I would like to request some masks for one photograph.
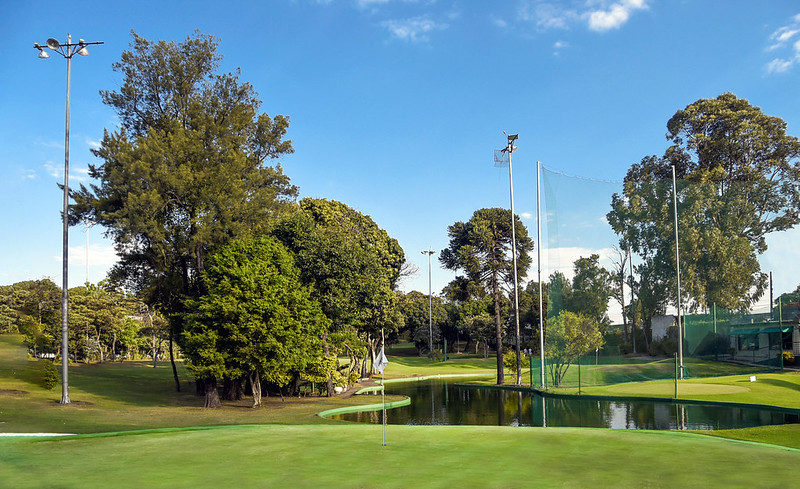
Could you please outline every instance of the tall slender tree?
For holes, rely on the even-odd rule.
[[[259,111],[261,102],[250,84],[239,81],[239,73],[219,73],[218,40],[198,32],[181,42],[150,41],[133,32],[131,47],[113,67],[124,77],[119,91],[101,91],[103,102],[114,109],[121,123],[118,131],[105,131],[100,147],[93,152],[103,163],[90,166],[89,175],[99,181],[72,194],[76,201],[72,218],[75,223],[87,218],[104,226],[115,244],[120,261],[112,270],[112,277],[166,312],[171,322],[170,332],[180,339],[185,297],[198,297],[206,290],[203,280],[206,257],[229,239],[266,229],[298,193],[278,164],[271,167],[268,162],[292,151],[291,142],[284,140],[289,120],[281,114],[272,118]],[[173,363],[176,387],[181,389]]]
[[[504,384],[503,345],[503,321],[501,313],[501,299],[503,292],[513,288],[513,275],[511,214],[509,210],[498,208],[487,208],[476,210],[468,222],[457,222],[448,227],[449,246],[440,253],[440,261],[447,269],[465,272],[468,280],[477,284],[492,295],[494,306],[496,351],[497,351],[497,384]],[[528,238],[527,229],[515,214],[515,223],[517,248],[517,274],[520,279],[524,279],[531,261],[529,254],[534,245],[532,239]]]

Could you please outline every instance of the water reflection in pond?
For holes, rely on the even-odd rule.
[[[409,396],[412,400],[411,405],[387,410],[387,423],[414,425],[464,425],[598,427],[621,429],[689,430],[718,430],[800,422],[798,415],[771,410],[729,406],[660,403],[644,401],[612,401],[547,398],[525,392],[458,387],[454,381],[439,380],[387,384],[387,393]],[[334,419],[381,424],[381,411],[336,415]]]

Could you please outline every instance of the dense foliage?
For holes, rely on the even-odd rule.
[[[756,258],[766,250],[766,234],[791,228],[800,221],[800,140],[786,133],[786,123],[779,118],[763,114],[760,109],[730,93],[725,93],[714,99],[701,99],[680,110],[669,120],[667,138],[673,143],[662,156],[648,156],[630,168],[625,178],[623,194],[614,194],[608,220],[620,236],[622,248],[630,247],[643,261],[637,266],[639,295],[645,319],[663,311],[665,303],[676,302],[667,295],[667,291],[675,290],[676,266],[673,186],[671,180],[673,168],[678,182],[676,189],[683,302],[691,309],[715,306],[731,309],[747,310],[763,293],[768,282]]]
[[[466,222],[457,222],[448,227],[449,246],[440,253],[440,261],[447,269],[464,272],[466,281],[473,283],[472,288],[481,288],[493,297],[495,324],[495,342],[497,354],[497,384],[504,384],[503,357],[503,321],[501,317],[501,299],[503,290],[513,290],[512,229],[512,216],[509,210],[497,208],[475,210],[471,219]],[[527,230],[519,217],[513,215],[517,255],[516,259],[518,280],[523,280],[531,263],[529,254],[535,244],[528,236]]]
[[[325,364],[321,339],[329,324],[318,303],[311,296],[311,290],[301,284],[299,272],[289,251],[272,237],[255,239],[234,240],[220,248],[209,260],[204,272],[208,293],[189,304],[184,340],[188,366],[198,378],[205,381],[206,407],[221,407],[216,386],[217,379],[240,379],[248,376],[253,391],[254,407],[261,405],[261,380],[283,387],[317,364]]]

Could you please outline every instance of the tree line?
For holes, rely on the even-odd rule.
[[[197,32],[180,42],[150,41],[133,32],[131,46],[112,67],[123,78],[119,90],[101,91],[102,100],[118,114],[119,129],[106,130],[89,173],[96,183],[73,190],[70,221],[102,224],[121,258],[104,283],[71,289],[70,323],[75,359],[105,359],[151,351],[154,360],[165,347],[172,363],[176,390],[182,389],[175,366],[176,345],[182,353],[208,408],[249,393],[258,407],[263,388],[297,393],[303,383],[313,382],[323,393],[371,373],[382,331],[391,339],[406,332],[421,354],[430,354],[429,336],[497,356],[497,383],[504,383],[504,367],[515,354],[506,355],[503,347],[517,341],[507,329],[514,323],[511,242],[517,241],[517,275],[524,284],[534,245],[519,217],[499,208],[478,209],[469,220],[448,226],[449,245],[439,255],[440,264],[458,275],[437,297],[398,292],[399,280],[411,270],[400,244],[368,216],[332,199],[297,198],[298,191],[281,167],[280,158],[293,152],[292,140],[286,139],[289,117],[260,112],[262,103],[251,84],[240,80],[239,72],[221,73],[217,38]],[[677,112],[668,123],[670,146],[662,157],[648,156],[628,170],[623,193],[613,195],[608,221],[620,238],[617,261],[611,271],[602,267],[596,254],[576,260],[571,280],[558,271],[549,277],[539,311],[538,283],[530,282],[519,291],[521,341],[538,352],[539,318],[544,322],[554,384],[577,356],[602,345],[609,333],[608,302],[615,298],[623,308],[625,342],[674,301],[674,246],[669,175],[674,167],[682,183],[677,190],[682,252],[683,299],[692,310],[710,305],[745,309],[764,292],[765,280],[757,261],[769,233],[789,229],[800,220],[800,142],[785,133],[785,123],[729,93],[714,99],[702,99]],[[58,289],[48,280],[15,285],[1,317],[22,331],[33,350],[59,354],[48,326],[59,303],[48,298]],[[623,272],[635,253],[639,258],[632,275]],[[634,299],[626,304],[624,287],[634,290]],[[350,357],[347,365],[339,366],[340,356]]]

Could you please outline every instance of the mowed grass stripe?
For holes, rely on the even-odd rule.
[[[63,439],[0,439],[0,487],[62,487],[67,488],[120,487],[254,487],[431,488],[557,487],[561,488],[616,487],[784,488],[793,478],[800,458],[800,451],[681,433],[558,428],[528,428],[440,426],[429,427],[389,426],[386,447],[381,446],[381,427],[356,425],[348,426],[296,425],[292,426],[256,426],[123,434],[115,436],[94,436]]]

